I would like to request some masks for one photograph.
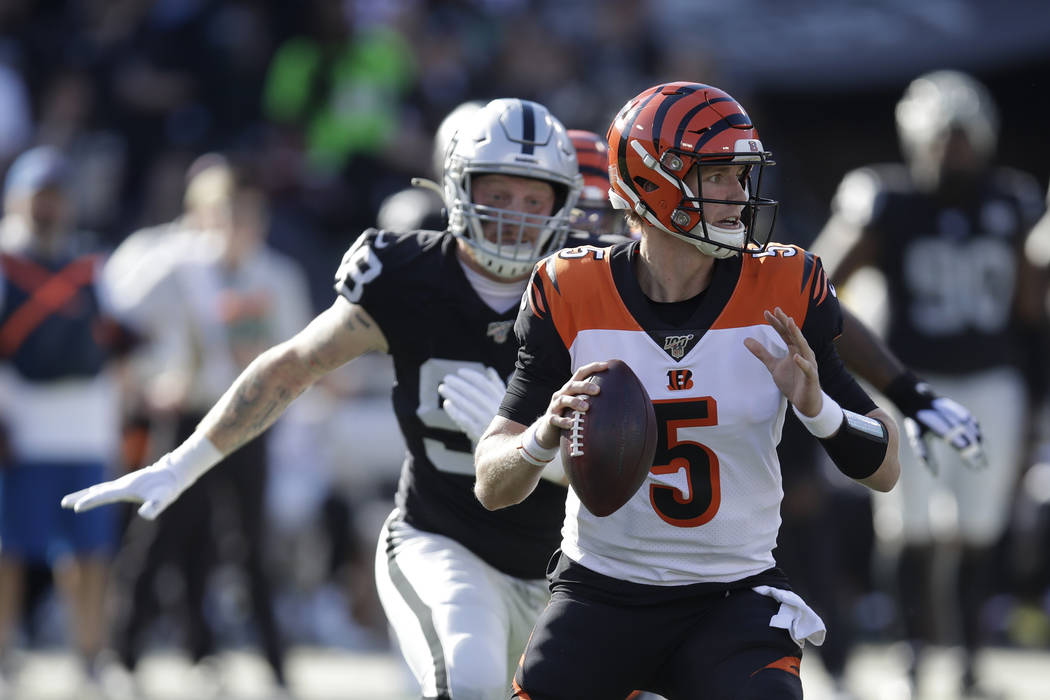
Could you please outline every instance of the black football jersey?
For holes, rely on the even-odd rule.
[[[1025,235],[1042,210],[1041,192],[1030,175],[1002,168],[991,172],[974,197],[964,203],[942,201],[915,188],[904,165],[884,165],[863,169],[872,182],[869,221],[861,221],[868,236],[876,236],[877,264],[886,276],[890,308],[887,342],[903,362],[916,369],[944,373],[964,373],[1015,362],[1014,353],[1018,347],[1013,312],[1017,283],[1018,264]]]
[[[466,278],[456,254],[456,238],[448,232],[418,231],[401,234],[373,229],[364,232],[346,253],[336,276],[335,289],[348,300],[363,307],[379,325],[386,338],[395,367],[396,383],[393,389],[393,407],[407,446],[396,502],[406,522],[420,529],[454,538],[500,571],[522,578],[544,578],[548,560],[559,544],[566,488],[542,479],[533,493],[520,504],[490,513],[477,501],[473,489],[475,477],[472,444],[441,407],[442,400],[437,390],[444,376],[463,367],[493,367],[506,381],[514,368],[518,347],[513,331],[518,305],[498,314],[481,299]]]

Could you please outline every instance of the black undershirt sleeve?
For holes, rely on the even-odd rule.
[[[817,364],[821,388],[844,408],[863,415],[876,408],[876,404],[848,371],[837,352],[833,341],[842,333],[843,322],[841,309],[833,286],[828,279],[818,258],[807,252],[806,256],[812,256],[814,271],[805,292],[809,295],[809,305],[801,330],[813,350]]]
[[[827,279],[818,259],[814,258],[815,270],[809,306],[802,330],[815,355],[821,388],[845,410],[864,416],[876,408],[876,404],[848,371],[837,352],[834,341],[842,331],[842,314],[833,286]],[[875,472],[884,459],[886,448],[885,427],[864,418],[854,417],[852,424],[848,416],[844,414],[842,423],[835,435],[819,440],[827,454],[842,473],[854,479],[864,479]]]
[[[514,329],[519,345],[519,350],[514,372],[509,379],[506,393],[498,415],[528,426],[547,410],[553,393],[563,386],[572,374],[570,355],[550,315],[543,280],[543,275],[538,266],[526,291],[526,299],[535,299],[537,303],[525,303],[519,312]],[[544,313],[535,310],[544,308]]]
[[[819,349],[814,348],[817,362],[821,388],[841,406],[858,414],[865,415],[876,408],[876,404],[848,371],[835,349],[834,345],[830,343]]]

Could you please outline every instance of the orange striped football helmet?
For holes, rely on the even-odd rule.
[[[744,253],[757,253],[764,249],[774,224],[777,201],[759,196],[762,169],[774,163],[771,153],[765,150],[747,112],[733,97],[715,87],[698,83],[676,82],[653,86],[625,103],[608,129],[610,197],[613,208],[630,210],[650,225],[696,245],[705,254],[722,258]],[[686,180],[694,167],[736,165],[746,165],[740,178],[746,199],[733,201],[705,198],[702,189],[703,177]],[[742,205],[738,228],[722,228],[704,218],[704,203]],[[700,182],[699,191],[694,193],[687,182]]]
[[[572,224],[574,228],[600,234],[610,233],[624,236],[627,231],[625,218],[612,208],[609,198],[608,155],[609,149],[603,137],[592,131],[569,129],[567,133],[575,148],[580,172],[583,178],[583,187],[572,217]]]

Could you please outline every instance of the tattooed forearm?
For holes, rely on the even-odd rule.
[[[198,428],[224,455],[239,447],[267,429],[299,395],[324,375],[365,352],[387,350],[386,341],[378,326],[364,311],[339,298],[329,309],[319,315],[293,338],[262,353],[242,373],[204,418]]]
[[[346,324],[349,329],[354,330],[361,328],[372,328],[373,324],[361,310],[355,307],[347,319]]]
[[[264,431],[278,418],[292,401],[305,391],[312,382],[308,373],[301,370],[294,360],[284,355],[279,347],[265,352],[250,364],[204,418],[199,427],[222,452],[228,454]]]

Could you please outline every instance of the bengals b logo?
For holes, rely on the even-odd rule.
[[[685,369],[672,369],[667,371],[668,381],[668,390],[676,391],[679,390],[687,390],[693,388],[692,374],[691,370]]]

